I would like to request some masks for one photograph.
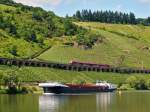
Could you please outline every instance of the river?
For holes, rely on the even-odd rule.
[[[150,92],[146,91],[139,91],[129,92],[125,91],[127,92],[115,93],[102,93],[92,94],[72,95],[48,95],[50,96],[42,95],[0,95],[0,112],[149,112],[150,110]]]

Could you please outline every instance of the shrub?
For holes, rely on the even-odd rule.
[[[147,90],[148,88],[147,87],[144,79],[138,79],[138,80],[135,86],[135,89],[140,90]]]
[[[34,86],[24,86],[21,88],[21,92],[24,93],[35,93],[33,92],[38,91],[38,88]]]
[[[17,86],[11,86],[13,87],[9,87],[7,90],[7,94],[14,94],[18,93],[18,91],[16,87]]]
[[[77,26],[72,23],[72,22],[67,19],[64,21],[64,25],[65,35],[69,36],[74,35],[76,34],[77,30]]]
[[[17,46],[13,45],[9,50],[9,54],[10,53],[15,56],[18,56],[17,51],[18,53],[17,49]]]
[[[39,11],[35,11],[34,13],[33,11],[32,18],[39,21],[40,21],[44,20],[43,19],[42,13]]]
[[[26,87],[22,87],[21,90],[22,93],[28,93],[28,89]]]
[[[146,82],[146,85],[149,90],[150,88],[150,80],[149,78]]]
[[[126,83],[130,85],[131,87],[136,89],[139,90],[144,90],[148,89],[148,88],[144,79],[142,78],[144,77],[136,76],[138,77],[134,76],[129,77],[126,81]]]
[[[80,32],[77,36],[76,40],[79,45],[83,45],[88,47],[91,48],[92,48],[93,45],[97,42],[99,37],[101,37],[100,34],[93,33],[89,32],[90,33],[86,32]]]
[[[6,94],[7,92],[7,91],[3,89],[4,90],[0,90],[0,94]]]
[[[129,76],[131,77],[127,78],[126,83],[128,84],[133,88],[135,88],[137,82],[137,78],[134,76]]]
[[[17,76],[17,72],[12,70],[9,70],[5,72],[5,75],[3,75],[2,79],[8,87],[9,88],[13,87],[12,88],[15,86],[13,85],[17,86],[20,80],[18,74]]]
[[[32,89],[34,91],[38,91],[37,87],[33,86]]]
[[[129,90],[127,89],[131,88],[129,84],[122,84],[119,89],[122,90]]]

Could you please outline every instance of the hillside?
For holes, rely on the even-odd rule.
[[[2,44],[0,46],[0,57],[21,58],[25,58],[30,57],[34,54],[39,52],[47,47],[51,47],[51,48],[36,58],[40,60],[68,63],[71,60],[109,64],[114,66],[133,67],[141,67],[150,68],[150,62],[149,58],[150,54],[150,27],[141,25],[131,25],[115,24],[111,24],[91,22],[76,22],[73,24],[69,19],[65,18],[61,18],[57,16],[52,12],[48,11],[48,12],[38,7],[33,7],[27,6],[20,4],[15,3],[10,0],[2,0],[0,3],[0,39]]]
[[[76,30],[76,26],[73,25],[69,20],[56,16],[53,12],[49,11],[46,11],[41,8],[37,7],[26,6],[24,5],[15,3],[11,0],[4,0],[0,1],[0,39],[2,44],[0,46],[0,57],[9,57],[22,58],[29,57],[33,54],[40,51],[42,49],[52,45],[57,39],[52,39],[55,37],[61,37],[66,35],[69,36],[74,35]],[[72,28],[71,31],[68,29]]]
[[[55,46],[43,54],[38,57],[38,59],[67,63],[71,60],[100,63],[105,63],[116,66],[133,67],[140,67],[144,66],[146,68],[150,68],[150,58],[149,60],[150,54],[150,27],[143,26],[139,25],[128,25],[114,24],[110,24],[86,22],[77,22],[79,23],[74,23],[76,24],[92,31],[93,32],[99,32],[101,36],[102,38],[103,36],[103,42],[97,43],[94,45],[92,49],[89,49],[85,50],[77,47],[63,46]]]
[[[72,60],[90,62],[96,63],[109,64],[114,66],[133,67],[139,67],[150,68],[150,27],[141,25],[134,25],[112,24],[101,23],[91,22],[73,22],[68,18],[63,18],[56,16],[53,12],[44,10],[38,7],[32,7],[14,3],[12,0],[1,0],[0,3],[0,57],[17,58],[30,58],[33,54],[41,52],[44,49],[48,47],[50,48],[43,53],[34,59],[36,60],[53,61],[61,63],[67,63]],[[108,73],[86,72],[76,72],[45,68],[39,68],[25,67],[17,68],[19,67],[9,66],[0,66],[0,83],[4,83],[3,77],[7,76],[11,78],[17,75],[22,82],[47,81],[51,80],[55,81],[68,82],[82,82],[80,81],[94,82],[97,80],[107,80],[114,83],[125,83],[125,81],[131,74],[122,74]],[[143,76],[146,81],[150,79],[149,75]],[[142,76],[139,74],[132,74],[133,76]]]

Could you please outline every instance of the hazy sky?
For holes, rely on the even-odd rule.
[[[65,16],[67,14],[71,15],[75,13],[77,9],[78,10],[84,9],[101,10],[109,10],[127,12],[131,12],[135,13],[136,17],[146,17],[150,16],[150,0],[14,0],[14,1],[22,3],[27,5],[34,6],[39,6],[47,10],[49,10],[54,11],[57,15],[61,16]]]

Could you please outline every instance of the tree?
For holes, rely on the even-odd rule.
[[[147,24],[149,27],[150,23],[150,17],[148,17],[147,20]]]
[[[68,20],[69,16],[67,13],[65,18],[67,18]]]
[[[82,31],[78,34],[76,38],[76,43],[77,41],[78,45],[82,45],[89,48],[93,48],[92,47],[95,43],[96,42],[97,42],[99,36],[100,38],[100,35],[98,34],[93,33],[89,32],[91,33],[87,32],[85,32],[84,30]]]
[[[24,40],[28,41],[37,42],[37,37],[35,31],[34,33],[34,29],[33,32],[31,29],[30,31],[25,29],[23,30],[25,31],[21,32],[21,33],[24,39]]]
[[[129,23],[132,24],[136,24],[136,22],[135,15],[132,13],[130,13],[129,16],[130,20]]]
[[[17,51],[17,46],[13,45],[11,49],[9,50],[9,54],[10,53],[15,56],[18,56]]]
[[[126,24],[128,23],[128,14],[125,14],[124,12],[123,17],[123,23]]]
[[[149,24],[150,22],[150,18],[149,16],[147,20],[148,22]]]
[[[83,32],[80,32],[77,36],[76,40],[79,45],[84,45],[85,43],[85,36]]]
[[[82,20],[81,14],[79,10],[75,13],[77,14],[75,15],[77,18]]]
[[[9,5],[14,4],[13,0],[0,0],[0,3],[3,4],[9,4],[7,5],[11,4]]]
[[[54,22],[52,18],[53,17],[48,16],[50,17],[47,17],[48,25],[48,32],[47,37],[52,37],[57,27],[56,27]]]
[[[136,86],[137,78],[134,76],[129,76],[131,77],[127,78],[126,83],[128,84],[133,88]]]
[[[129,13],[131,14],[119,12],[115,11],[117,12],[115,12],[108,10],[110,11],[105,10],[107,11],[96,11],[92,12],[91,10],[87,10],[85,9],[80,12],[79,9],[73,17],[76,18],[80,19],[82,21],[93,21],[100,22],[111,23],[115,23],[130,24],[136,24],[136,19],[134,13]]]
[[[37,37],[35,33],[33,32],[28,36],[28,40],[35,42],[37,41]]]
[[[19,85],[20,79],[16,71],[12,70],[9,70],[5,72],[2,78],[5,84],[8,88],[8,93],[17,93],[17,86]]]
[[[93,21],[93,15],[91,10],[89,10],[88,15],[89,18],[88,19],[89,21]]]
[[[17,33],[16,26],[14,25],[10,25],[9,30],[10,28],[9,33],[10,33],[14,35],[18,34]]]
[[[77,32],[77,28],[72,22],[67,19],[68,20],[64,20],[64,25],[65,35],[69,36],[72,35],[73,35]]]
[[[36,20],[41,21],[43,20],[42,12],[40,11],[34,11],[32,15],[32,18]]]
[[[114,20],[113,18],[114,23],[118,23],[117,22],[119,23],[119,15],[117,11],[116,11],[114,15]]]
[[[146,84],[149,90],[150,88],[150,80],[149,78],[146,82]]]
[[[142,78],[138,79],[138,80],[135,87],[137,90],[147,90],[148,88],[144,79]]]
[[[138,76],[130,76],[126,81],[127,85],[128,84],[133,88],[140,90],[144,90],[148,89],[148,88],[144,79],[142,78],[144,77]]]

